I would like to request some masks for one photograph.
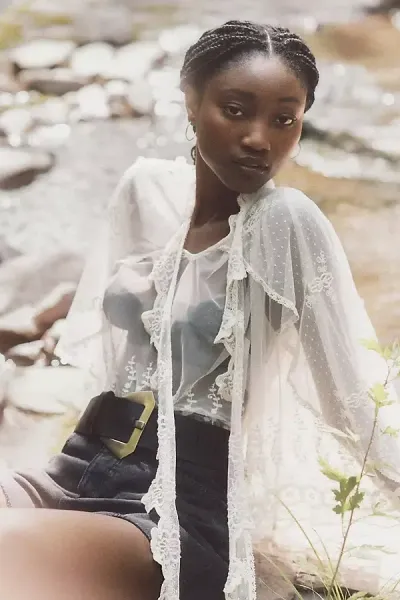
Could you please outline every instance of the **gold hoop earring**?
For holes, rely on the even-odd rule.
[[[292,154],[290,158],[293,160],[296,159],[299,155],[301,151],[301,146],[300,141],[297,145],[297,151],[293,156]]]
[[[190,122],[187,125],[185,132],[185,136],[186,140],[190,142],[194,140],[196,136],[196,128],[194,124]],[[189,126],[191,126],[193,131],[193,136],[191,137],[188,136]]]

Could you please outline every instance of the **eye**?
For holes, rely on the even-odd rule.
[[[240,118],[244,116],[244,112],[242,108],[240,106],[233,104],[228,104],[223,107],[223,110],[228,117],[235,118]]]
[[[283,128],[289,127],[293,126],[297,119],[296,117],[289,115],[280,115],[276,120],[277,125]]]

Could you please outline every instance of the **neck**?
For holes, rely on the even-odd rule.
[[[237,201],[238,193],[228,189],[205,163],[198,152],[196,163],[196,194],[195,205],[192,218],[192,225],[200,226],[211,221],[227,221],[230,216],[239,212],[239,206]]]

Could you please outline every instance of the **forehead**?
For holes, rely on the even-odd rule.
[[[240,57],[229,64],[210,79],[208,86],[210,92],[222,92],[226,90],[234,89],[249,93],[264,100],[276,97],[297,97],[300,103],[306,101],[306,91],[304,85],[289,67],[277,57],[269,57],[263,54],[258,53]]]

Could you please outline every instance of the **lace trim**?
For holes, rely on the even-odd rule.
[[[155,265],[151,274],[157,294],[153,309],[142,314],[142,321],[158,353],[157,373],[158,393],[158,451],[157,456],[159,463],[156,475],[147,493],[142,500],[148,513],[154,509],[160,517],[157,526],[152,529],[151,548],[154,559],[161,565],[164,578],[160,598],[171,600],[179,600],[179,583],[181,550],[179,522],[175,504],[176,492],[176,456],[174,407],[172,391],[172,370],[171,329],[170,325],[172,306],[184,243],[189,225],[187,220],[176,234],[163,255]]]
[[[244,290],[243,281],[247,276],[243,258],[243,223],[246,216],[246,205],[241,205],[241,210],[232,224],[234,228],[230,257],[229,258],[225,306],[220,329],[214,343],[222,342],[231,357],[227,372],[219,376],[216,381],[219,394],[225,399],[230,399],[232,403],[228,464],[228,490],[227,494],[228,508],[229,543],[230,553],[229,570],[225,588],[226,597],[232,600],[256,600],[256,583],[254,559],[251,532],[252,526],[245,483],[245,469],[244,462],[242,420],[244,397],[244,372],[243,363],[245,336],[244,299]]]

